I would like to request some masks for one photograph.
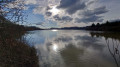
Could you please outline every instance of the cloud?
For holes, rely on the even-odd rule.
[[[48,11],[47,10],[46,8],[48,7],[44,7],[38,6],[34,8],[33,9],[33,13],[36,14],[41,14],[46,15],[44,14]]]
[[[95,9],[93,13],[97,15],[98,15],[108,12],[108,11],[105,6],[101,6],[101,7]]]
[[[81,3],[83,4],[75,4],[77,5],[73,6],[72,7],[67,9],[67,11],[69,14],[73,14],[79,10],[81,10],[85,8],[86,7],[85,3]]]
[[[32,4],[37,4],[37,0],[25,0],[25,4],[27,5]]]
[[[59,4],[58,8],[66,9],[66,10],[69,14],[73,14],[79,10],[84,9],[86,7],[85,2],[83,2],[80,0],[61,0],[60,5]]]
[[[85,22],[83,23],[94,22],[102,22],[104,20],[100,18],[103,16],[90,16],[92,17],[82,18],[83,19],[76,18],[76,22],[78,23]]]
[[[107,12],[108,12],[108,11],[105,6],[101,6],[101,7],[96,8],[93,10],[86,10],[82,13],[82,15],[86,16],[90,16],[103,14]],[[81,14],[80,14],[80,15],[81,15]]]
[[[50,12],[46,12],[46,16],[51,16],[53,14]]]
[[[24,4],[23,0],[14,0],[6,4],[4,4],[4,8],[9,8],[12,10],[12,9],[16,9],[27,10],[28,9]],[[5,9],[5,10],[6,10],[7,9]]]
[[[90,0],[85,4],[88,5],[88,6],[92,4],[93,4],[98,0]]]
[[[58,25],[62,25],[63,24],[65,27],[64,23],[67,24],[69,24],[69,26],[74,25],[73,23],[76,23],[74,24],[79,23],[76,25],[80,26],[80,23],[84,23],[97,22],[101,22],[105,19],[102,18],[105,17],[100,15],[104,15],[102,14],[106,13],[109,11],[105,8],[107,7],[103,5],[96,6],[95,4],[99,1],[97,0],[33,0],[35,1],[31,0],[33,1],[29,0],[26,0],[26,4],[33,5],[34,3],[35,7],[33,9],[33,13],[38,14],[42,14],[45,18],[46,20],[50,20],[54,22],[57,22]],[[62,21],[62,24],[61,23]]]
[[[91,5],[93,5],[98,1],[96,0],[90,0],[86,1],[80,0],[61,0],[60,5],[57,7],[60,9],[66,10],[65,11],[66,14],[67,12],[66,16],[67,14],[70,15],[71,19],[72,18],[71,22],[79,23],[83,23],[96,22],[103,22],[104,19],[102,18],[105,16],[100,16],[103,14],[108,12],[108,9],[107,11],[106,6],[100,6],[98,7],[94,6],[96,7],[91,7]],[[90,9],[91,8],[93,9]]]
[[[58,8],[67,8],[71,7],[71,6],[76,4],[76,3],[80,1],[78,0],[61,0],[60,2],[60,6],[59,4]]]
[[[73,20],[74,19],[69,16],[64,16],[60,17],[59,15],[55,15],[54,18],[56,21],[69,22]]]
[[[82,18],[76,18],[76,22],[80,23],[81,22],[86,22],[84,23],[93,22],[102,22],[103,20],[103,16],[99,16],[101,15],[107,12],[108,12],[108,11],[105,6],[101,6],[101,7],[96,8],[92,10],[86,10],[78,15],[82,16]]]

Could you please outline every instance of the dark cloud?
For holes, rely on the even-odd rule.
[[[94,11],[94,14],[98,15],[101,14],[108,12],[108,11],[105,6],[101,6],[103,7],[96,8]]]
[[[60,19],[59,15],[57,15],[53,16],[54,19],[58,21],[61,21],[61,17]]]
[[[81,19],[77,18],[76,17],[76,22],[80,23],[81,22],[86,22],[84,23],[93,22],[102,22],[103,20],[101,17],[103,16],[97,16],[93,15],[95,16],[85,17]]]
[[[68,8],[74,5],[78,2],[80,1],[78,0],[61,0],[60,2],[60,6],[59,4],[58,8]]]
[[[50,12],[46,12],[46,14],[45,12],[46,16],[51,16],[53,14]]]
[[[68,21],[72,21],[74,19],[68,16],[64,16],[63,15],[62,20]]]
[[[82,19],[78,18],[76,18],[76,22],[80,23],[81,22],[87,22],[85,23],[92,22],[102,22],[103,21],[102,17],[104,16],[98,16],[107,12],[108,12],[108,11],[105,6],[101,6],[103,7],[96,8],[93,10],[87,10],[82,13],[82,14],[78,14],[81,16],[82,15],[84,17]]]
[[[85,8],[86,7],[85,3],[80,3],[82,4],[79,3],[67,9],[67,11],[69,14],[73,14],[77,12],[77,11]]]
[[[96,2],[96,0],[95,0],[88,2],[87,5],[90,5]]]
[[[69,16],[64,16],[60,17],[59,15],[55,15],[53,18],[58,21],[64,21],[69,22],[73,20],[74,19]]]
[[[80,0],[61,0],[60,5],[57,7],[60,8],[66,9],[66,12],[70,14],[73,14],[79,10],[84,9],[86,7],[85,2],[83,2]]]
[[[52,7],[51,9],[48,5],[46,8],[46,10],[48,10],[52,9]]]
[[[93,10],[87,10],[82,13],[83,16],[90,16],[103,14],[107,12],[108,12],[108,11],[105,6],[101,6],[103,7],[96,8]]]
[[[37,22],[39,23],[34,23],[37,25],[43,25],[43,22]]]

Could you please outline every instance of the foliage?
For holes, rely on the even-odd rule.
[[[90,30],[103,31],[120,31],[120,21],[116,21],[112,22],[107,21],[106,23],[101,24],[97,23],[97,24],[93,26],[93,24],[85,29]]]

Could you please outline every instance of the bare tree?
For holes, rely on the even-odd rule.
[[[119,62],[120,64],[120,49],[119,51],[120,41],[119,40],[113,39],[112,39],[111,43],[112,41],[112,46],[110,46],[110,39],[106,39],[106,43],[109,51],[111,55],[115,61],[117,67],[120,67]],[[111,47],[112,47],[112,48],[111,49]]]
[[[23,22],[24,20],[24,16],[25,16],[23,11],[24,11],[25,8],[26,10],[24,3],[24,1],[22,0],[0,0],[0,17],[3,17],[10,21],[18,23],[16,22]],[[4,22],[4,19],[0,18],[1,22]]]

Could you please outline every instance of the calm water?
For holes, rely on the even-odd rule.
[[[119,35],[110,33],[96,32],[85,31],[75,30],[58,30],[60,31],[54,30],[44,30],[42,31],[32,31],[25,35],[26,39],[27,39],[28,43],[36,48],[38,57],[39,57],[39,61],[40,67],[119,67],[120,65],[120,53],[119,55],[120,48],[120,44]]]

